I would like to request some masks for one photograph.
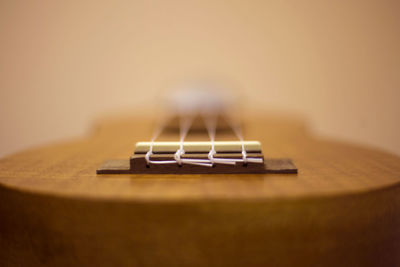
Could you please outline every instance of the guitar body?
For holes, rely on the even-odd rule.
[[[97,175],[95,170],[107,159],[129,159],[136,141],[149,139],[152,129],[151,118],[123,118],[106,120],[90,135],[81,139],[28,150],[0,160],[0,266],[400,266],[400,158],[383,152],[333,141],[320,140],[312,136],[300,121],[285,118],[252,116],[244,121],[245,136],[250,140],[259,140],[262,144],[265,158],[291,158],[298,169],[298,174],[187,174],[183,175],[165,174],[141,174]]]

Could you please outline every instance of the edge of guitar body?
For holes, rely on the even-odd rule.
[[[243,163],[237,163],[234,165],[217,164],[213,167],[208,167],[185,164],[181,166],[174,164],[157,165],[151,164],[147,168],[144,157],[133,157],[129,160],[106,160],[96,172],[98,174],[269,174],[297,174],[298,171],[291,159],[265,159],[263,164],[255,163],[247,163],[244,167]]]

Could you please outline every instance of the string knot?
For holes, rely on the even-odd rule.
[[[247,164],[248,161],[247,156],[246,150],[243,149],[242,152],[242,156],[243,164]]]
[[[216,164],[215,163],[215,159],[214,156],[216,153],[215,149],[212,149],[209,151],[208,158],[212,165]]]
[[[150,163],[150,156],[154,154],[153,153],[152,150],[150,150],[146,153],[145,157],[146,163],[148,166]]]
[[[178,149],[174,155],[174,158],[175,160],[178,164],[179,165],[181,166],[183,162],[181,158],[181,156],[186,152],[181,148],[179,149]]]

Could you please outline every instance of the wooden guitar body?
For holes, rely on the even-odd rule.
[[[250,116],[244,126],[246,138],[261,141],[265,158],[291,158],[298,168],[298,174],[198,174],[194,175],[148,174],[96,175],[96,169],[107,159],[126,159],[131,155],[136,141],[148,140],[152,130],[150,118],[122,118],[102,122],[91,135],[81,139],[28,150],[0,160],[0,266],[400,266],[400,158],[380,151],[333,141],[320,140],[312,136],[300,121],[285,118]]]

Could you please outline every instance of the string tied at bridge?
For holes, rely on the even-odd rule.
[[[151,156],[154,155],[153,150],[155,141],[162,131],[163,127],[158,127],[150,143],[149,149],[145,156],[147,166],[151,164],[177,164],[180,166],[187,164],[210,167],[214,167],[216,163],[221,164],[234,165],[238,162],[242,162],[245,166],[248,162],[259,163],[263,163],[263,158],[248,158],[245,143],[241,133],[240,125],[238,124],[231,123],[231,126],[234,132],[240,141],[242,150],[241,153],[243,158],[221,158],[216,156],[217,152],[215,148],[215,139],[217,127],[217,117],[214,115],[211,116],[204,116],[204,120],[211,144],[211,147],[207,159],[194,159],[181,157],[185,154],[184,145],[184,141],[191,127],[193,120],[193,116],[183,116],[180,120],[180,138],[179,147],[175,153],[173,160],[151,160]]]
[[[184,141],[189,131],[193,121],[193,116],[188,116],[190,117],[182,117],[180,123],[180,146],[179,148],[174,155],[174,158],[176,162],[181,167],[183,163],[188,164],[202,166],[211,167],[212,165],[208,160],[204,159],[198,159],[182,158],[182,155],[186,154],[185,153],[184,148],[183,150]]]
[[[248,162],[255,163],[263,163],[263,159],[261,158],[252,158],[247,157],[247,152],[245,146],[243,135],[241,129],[240,123],[239,123],[235,121],[231,118],[226,117],[226,119],[235,134],[240,141],[241,143],[242,153],[241,151],[242,157],[242,159],[235,159],[235,162],[242,162],[245,166]]]
[[[153,149],[155,140],[156,140],[163,130],[165,126],[165,124],[170,120],[167,118],[163,119],[164,123],[160,124],[156,129],[151,140],[148,152],[146,153],[145,158],[147,166],[149,166],[151,162],[151,164],[167,164],[176,163],[176,161],[174,160],[170,160],[154,161],[150,158],[153,154]]]
[[[215,156],[217,153],[215,149],[215,140],[217,125],[217,117],[214,115],[210,116],[204,115],[204,120],[211,144],[211,148],[208,154],[208,158],[212,166],[216,163],[224,164],[235,165],[235,159],[221,158],[216,158]]]

